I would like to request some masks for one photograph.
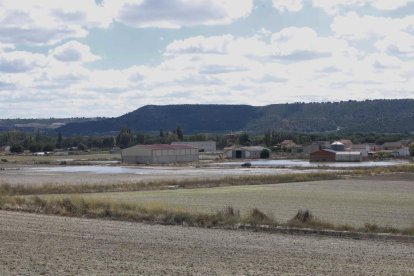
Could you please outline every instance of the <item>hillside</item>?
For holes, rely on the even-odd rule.
[[[69,123],[74,123],[90,121],[95,120],[100,120],[103,118],[58,118],[38,119],[32,118],[34,119],[21,119],[0,119],[0,131],[11,131],[15,130],[32,132],[31,131],[41,130],[43,132],[53,132],[53,130],[63,126]]]
[[[154,132],[161,129],[170,130],[180,125],[187,134],[199,132],[215,133],[244,130],[254,132],[262,132],[268,129],[273,129],[289,131],[331,131],[339,129],[350,131],[392,133],[410,132],[414,131],[414,100],[405,99],[399,100],[349,101],[344,102],[279,104],[258,107],[243,105],[189,105],[145,106],[123,116],[95,121],[70,123],[57,129],[66,135],[81,134],[85,135],[118,132],[121,126],[127,126],[134,131]]]

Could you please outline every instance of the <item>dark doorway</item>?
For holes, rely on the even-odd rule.
[[[241,150],[237,150],[236,153],[236,158],[238,159],[242,158],[242,151]]]

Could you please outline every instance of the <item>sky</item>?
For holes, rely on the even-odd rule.
[[[145,105],[188,104],[238,104],[261,105],[280,103],[407,98],[414,98],[414,0],[95,0],[0,0],[0,118],[101,117],[119,116]]]

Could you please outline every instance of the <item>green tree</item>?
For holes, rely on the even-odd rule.
[[[265,133],[264,138],[264,142],[267,147],[270,147],[271,145],[272,139],[270,130],[267,130]]]
[[[29,147],[30,152],[34,153],[37,152],[41,151],[42,147],[39,143],[32,143]]]
[[[411,156],[414,156],[414,142],[410,144],[409,147],[409,151]]]
[[[238,140],[239,144],[245,146],[250,146],[251,142],[248,134],[247,133],[243,133],[239,136]]]
[[[87,150],[87,146],[85,144],[81,143],[79,143],[78,146],[77,145],[78,150],[82,151],[86,151]]]
[[[63,137],[61,132],[59,131],[57,139],[56,148],[61,149],[63,146]]]
[[[20,144],[14,144],[10,147],[10,151],[13,153],[22,153],[24,150],[23,146]]]
[[[122,127],[116,139],[117,145],[122,148],[126,148],[132,145],[134,138],[133,140],[133,135],[131,131],[128,127],[124,126],[126,127]]]
[[[183,131],[181,127],[179,126],[177,126],[176,131],[176,132],[178,139],[182,141],[184,138]]]
[[[270,156],[270,151],[268,149],[264,149],[261,151],[260,158],[263,159],[268,159]]]

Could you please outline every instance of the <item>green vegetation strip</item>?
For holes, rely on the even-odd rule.
[[[265,226],[272,227],[299,228],[327,230],[345,231],[357,233],[385,233],[405,235],[410,236],[414,236],[414,227],[402,229],[398,229],[390,227],[380,227],[374,224],[367,224],[363,227],[357,228],[347,225],[337,225],[317,219],[308,210],[304,211],[300,210],[292,219],[284,223],[280,223],[257,209],[253,209],[245,216],[241,216],[239,211],[229,207],[212,214],[189,212],[176,209],[167,209],[160,206],[149,206],[145,207],[140,205],[109,202],[97,200],[88,200],[78,197],[71,197],[60,199],[52,199],[46,200],[37,196],[27,197],[16,197],[4,196],[0,198],[0,209],[5,210],[31,212],[56,215],[77,217],[96,218],[163,224],[168,225],[179,225],[203,227],[223,227],[242,228],[257,229],[259,230]]]

